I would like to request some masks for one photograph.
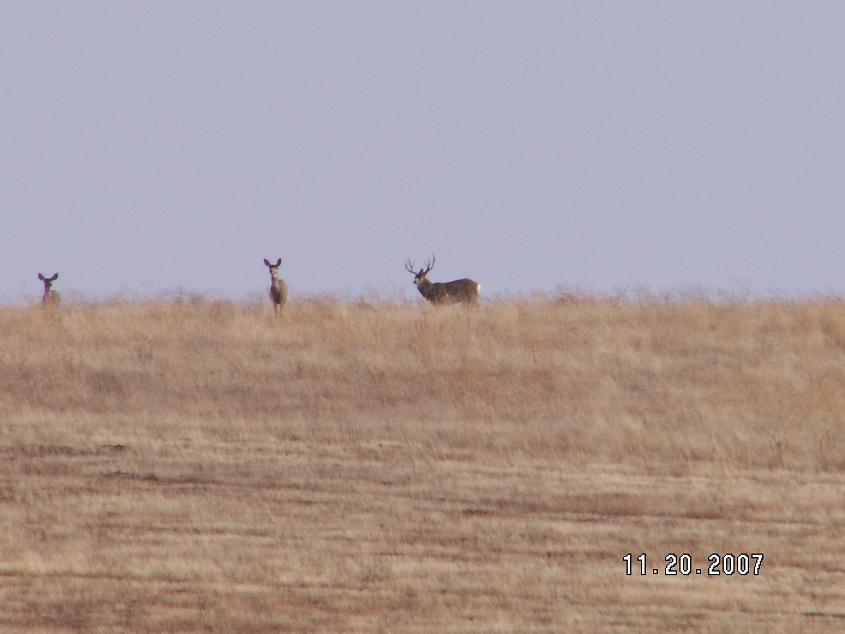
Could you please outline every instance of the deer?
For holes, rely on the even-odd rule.
[[[276,316],[281,316],[281,311],[287,300],[288,292],[286,283],[278,277],[278,270],[283,260],[280,257],[274,265],[265,257],[264,264],[268,267],[271,278],[271,284],[269,290],[269,296],[273,305]]]
[[[52,289],[52,284],[57,280],[59,276],[58,272],[51,277],[45,277],[40,271],[37,278],[43,282],[44,290],[42,298],[42,306],[57,306],[60,302],[60,294]]]
[[[415,271],[415,265],[409,258],[406,262],[405,269],[414,276],[414,283],[422,296],[431,303],[437,305],[459,303],[476,304],[479,298],[481,284],[471,279],[465,278],[443,283],[434,283],[427,279],[427,274],[433,269],[435,262],[434,254],[422,269]]]

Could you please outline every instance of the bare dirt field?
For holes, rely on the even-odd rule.
[[[702,299],[638,302],[569,296],[553,300],[498,302],[475,308],[308,301],[290,304],[281,320],[273,320],[270,307],[207,301],[123,302],[69,305],[56,309],[0,307],[0,631],[171,632],[845,632],[845,303],[831,299],[716,304]],[[719,575],[712,574],[710,554],[719,556]],[[641,553],[647,554],[646,575],[640,575]]]

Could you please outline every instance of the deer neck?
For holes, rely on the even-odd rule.
[[[427,299],[431,297],[433,290],[433,283],[427,279],[422,279],[418,285],[418,289],[420,293],[423,297]]]

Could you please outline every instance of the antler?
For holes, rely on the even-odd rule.
[[[415,275],[415,276],[419,274],[423,277],[432,270],[435,262],[435,257],[432,253],[432,258],[428,261],[426,263],[423,269],[418,273],[415,269],[415,265],[413,261],[409,258],[406,262],[405,267],[407,271]]]
[[[432,258],[427,262],[425,268],[423,272],[423,275],[425,275],[433,269],[435,262],[435,258],[434,254],[432,254]]]

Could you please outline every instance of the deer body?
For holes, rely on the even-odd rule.
[[[415,276],[414,283],[422,296],[433,304],[443,304],[464,303],[473,304],[477,303],[480,293],[480,284],[472,279],[464,278],[447,282],[440,282],[434,283],[427,279],[427,275],[434,266],[435,259],[432,255],[432,259],[424,267],[415,272],[413,263],[409,259],[406,263],[406,269]]]
[[[280,317],[281,311],[287,300],[288,292],[286,283],[278,277],[278,270],[281,264],[281,258],[278,258],[277,263],[273,264],[265,258],[263,263],[268,267],[271,277],[271,284],[269,290],[269,296],[273,305],[275,314]]]
[[[425,299],[434,304],[447,304],[463,302],[468,303],[473,303],[477,301],[480,293],[480,284],[468,278],[465,278],[443,283],[434,283],[426,279],[421,280],[417,285],[419,292]]]
[[[60,294],[52,289],[52,285],[59,276],[57,272],[51,277],[47,278],[42,274],[38,272],[38,279],[43,282],[44,290],[42,298],[42,305],[47,306],[57,306],[60,302]]]

